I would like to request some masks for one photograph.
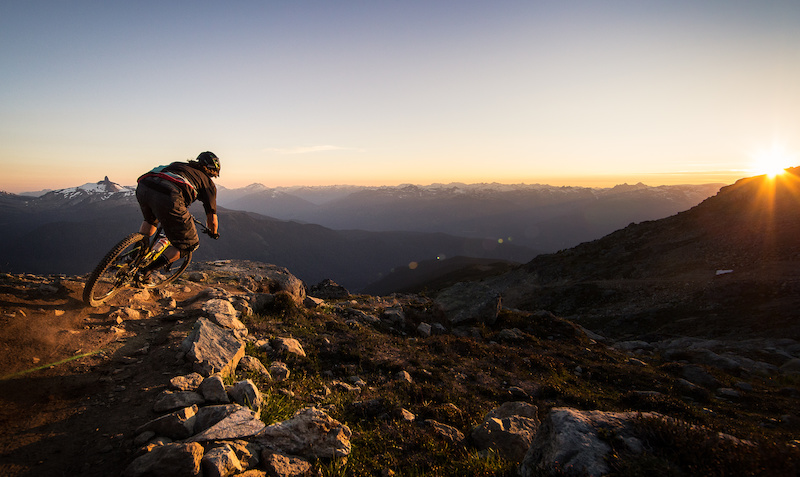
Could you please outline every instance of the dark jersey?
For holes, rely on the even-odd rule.
[[[186,202],[187,206],[195,200],[200,200],[203,204],[206,214],[216,214],[216,186],[209,176],[200,169],[189,163],[183,162],[175,162],[165,166],[160,166],[148,173],[140,177],[139,181],[147,177],[156,176],[166,179],[175,184],[180,188]]]

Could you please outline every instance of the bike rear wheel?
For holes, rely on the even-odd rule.
[[[146,288],[155,288],[169,284],[175,281],[186,269],[189,266],[192,256],[190,251],[185,257],[181,257],[170,266],[168,270],[161,269],[159,270],[154,270],[147,281],[142,283],[142,286]]]
[[[86,282],[83,293],[83,300],[86,305],[95,307],[100,305],[113,296],[121,289],[130,284],[135,277],[139,267],[146,243],[142,240],[144,236],[139,233],[133,233],[122,240],[110,251],[106,255],[92,272]]]

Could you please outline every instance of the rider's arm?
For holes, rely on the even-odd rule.
[[[206,226],[211,232],[215,234],[218,233],[218,218],[216,213],[208,213],[207,216]]]

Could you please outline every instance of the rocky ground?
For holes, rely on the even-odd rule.
[[[118,305],[133,300],[134,291],[127,291],[115,299],[113,305],[87,309],[81,301],[83,282],[75,278],[4,275],[0,280],[0,347],[0,368],[3,374],[0,416],[3,431],[0,441],[2,475],[91,475],[102,476],[117,475],[129,459],[131,449],[126,434],[152,417],[152,397],[166,386],[165,375],[181,373],[186,365],[176,358],[177,346],[193,325],[190,321],[165,321],[157,318],[161,305],[154,300],[139,307],[142,313],[137,319],[121,319],[119,324],[110,314]],[[194,296],[208,285],[187,282],[170,290],[178,300]]]
[[[800,469],[797,436],[800,432],[800,344],[792,340],[761,340],[730,350],[724,341],[660,336],[658,341],[606,339],[544,311],[524,312],[502,309],[482,318],[446,315],[454,307],[419,296],[331,296],[310,308],[277,305],[260,314],[241,317],[249,329],[248,353],[269,367],[276,357],[255,346],[258,341],[284,335],[298,338],[308,356],[290,363],[293,378],[283,382],[264,380],[257,383],[273,406],[260,414],[265,423],[289,417],[294,410],[313,405],[325,410],[352,430],[352,452],[347,463],[311,462],[322,475],[494,475],[556,475],[562,470],[553,462],[570,449],[547,449],[559,427],[581,422],[601,426],[605,431],[591,433],[597,448],[609,448],[599,458],[619,475],[701,475],[715,470],[722,475],[791,475]],[[157,417],[153,404],[172,379],[195,371],[180,347],[199,315],[198,307],[211,287],[234,301],[275,291],[263,281],[261,264],[196,264],[205,275],[187,273],[187,279],[167,288],[163,294],[147,296],[134,289],[118,296],[107,306],[90,309],[81,304],[82,280],[72,277],[0,276],[0,359],[3,391],[0,395],[0,474],[11,476],[65,475],[98,476],[119,475],[141,452],[137,428]],[[525,418],[545,424],[529,435],[522,452],[494,458],[480,446],[483,418],[507,402],[526,403]],[[670,417],[671,421],[641,419],[640,411]],[[434,438],[425,428],[437,428]]]

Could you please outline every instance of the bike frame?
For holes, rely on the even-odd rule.
[[[155,233],[149,238],[148,242],[149,244],[146,253],[139,264],[144,263],[148,263],[155,260],[163,254],[164,252],[171,244],[171,243],[165,234],[166,244],[164,248],[157,252],[154,251],[153,248],[163,232],[163,226],[159,225]],[[193,216],[192,217],[193,222],[201,228],[201,233],[209,233],[210,231],[204,224]]]
[[[191,262],[192,254],[188,253],[180,258],[173,263],[180,263],[179,268],[171,273],[172,263],[166,269],[166,278],[160,274],[161,278],[153,282],[149,281],[143,282],[139,281],[141,269],[160,257],[171,243],[168,239],[165,247],[157,251],[153,248],[163,232],[163,227],[159,225],[152,237],[145,237],[139,233],[131,234],[119,243],[102,259],[100,263],[90,275],[84,288],[84,302],[91,306],[98,306],[124,288],[135,287],[154,288],[171,283],[181,275]],[[192,220],[199,226],[201,231],[211,236],[210,230],[202,223],[192,216]],[[139,243],[138,251],[133,255],[135,244]]]

